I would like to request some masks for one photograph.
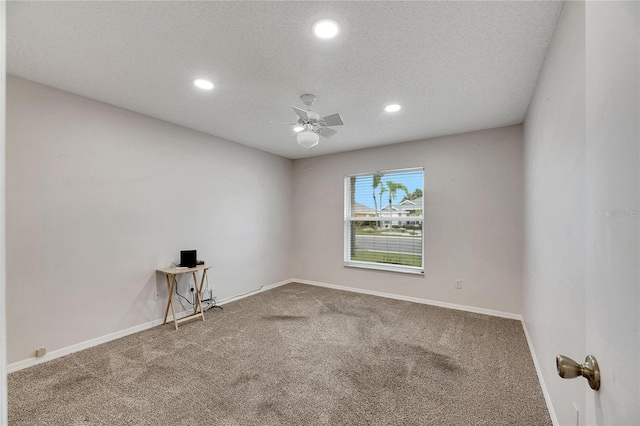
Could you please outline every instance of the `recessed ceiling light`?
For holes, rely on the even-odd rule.
[[[299,132],[305,129],[301,126],[296,126],[292,129],[296,132]]]
[[[402,107],[400,105],[396,104],[391,104],[389,105],[388,105],[383,109],[387,112],[395,112],[399,111]]]
[[[210,90],[214,88],[214,84],[211,82],[207,80],[201,79],[197,79],[193,81],[193,84],[197,87],[204,90]]]
[[[324,39],[332,38],[338,35],[340,31],[340,27],[337,22],[330,19],[323,19],[316,22],[313,26],[313,30],[317,37]]]

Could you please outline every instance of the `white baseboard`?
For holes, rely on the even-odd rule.
[[[58,358],[95,346],[132,334],[152,328],[163,324],[163,319],[158,319],[122,330],[100,337],[52,351],[41,357],[33,357],[12,363],[7,365],[7,373],[11,373],[33,366]],[[283,281],[263,286],[255,291],[232,297],[219,302],[220,306],[221,305],[287,284],[293,281],[290,280]],[[193,314],[191,310],[186,310],[175,314],[177,319]]]
[[[118,331],[101,337],[100,337],[49,352],[45,355],[41,357],[33,357],[12,363],[7,365],[7,372],[11,373],[33,366],[58,358],[101,344],[154,327],[163,323],[163,318]],[[187,312],[181,314],[177,314],[178,318],[186,316]]]
[[[550,395],[546,386],[545,382],[533,345],[527,328],[526,323],[523,318],[522,324],[524,332],[529,348],[533,361],[537,374],[538,378],[544,397],[552,422],[554,426],[559,426],[559,422],[552,403]]]
[[[522,320],[522,316],[518,314],[505,312],[470,306],[413,297],[400,295],[363,289],[320,282],[294,278],[290,282],[294,282],[322,287],[358,293],[382,297],[411,302],[430,305],[452,309],[511,319]]]
[[[263,286],[255,290],[247,292],[237,296],[233,296],[222,300],[216,303],[221,305],[235,301],[244,298],[266,291],[270,290],[277,287],[288,284],[293,282],[292,278],[286,280],[275,283]]]

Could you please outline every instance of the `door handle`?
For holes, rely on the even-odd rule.
[[[590,387],[595,390],[599,390],[600,386],[600,372],[598,364],[595,357],[591,355],[586,356],[584,364],[579,364],[575,361],[563,355],[556,355],[556,363],[557,371],[560,377],[565,379],[569,379],[581,376],[586,378]]]

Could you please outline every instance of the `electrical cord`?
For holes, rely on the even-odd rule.
[[[192,300],[190,300],[184,296],[178,291],[179,283],[176,276],[174,276],[175,288],[175,292],[178,297],[179,295],[179,301],[183,309],[186,310],[192,308],[196,305],[196,301],[195,286],[193,291],[191,292]],[[205,308],[203,305],[203,312],[218,307],[216,308],[224,309],[216,304],[216,297],[210,298],[212,299],[200,300],[201,304],[207,304]],[[208,275],[206,278],[206,283],[200,296],[202,298],[202,293],[206,294],[209,286]],[[183,300],[190,305],[189,308],[185,307]]]
[[[206,283],[203,288],[201,293],[200,296],[202,299],[203,294],[208,294],[209,292],[209,283],[208,274],[206,277]],[[201,298],[201,302],[203,301]]]
[[[181,305],[184,310],[187,310],[188,308],[184,306],[184,305],[181,299],[183,299],[192,306],[195,305],[191,302],[185,297],[178,292],[178,284],[179,284],[176,276],[174,276],[174,286],[176,295],[180,297],[181,298],[177,300],[179,300]]]
[[[208,305],[204,310],[205,311],[207,311],[214,308],[218,308],[222,310],[224,308],[218,305],[217,304],[216,299],[214,296],[212,299],[204,301],[209,304]]]
[[[173,276],[174,282],[174,286],[176,295],[180,297],[179,301],[183,309],[187,309],[184,305],[181,299],[183,299],[189,304],[193,307],[194,303],[190,301],[185,297],[181,294],[178,292],[179,283],[176,275]],[[175,268],[179,266],[178,262],[172,262],[170,267]]]
[[[195,291],[197,291],[197,287],[191,292],[192,294],[193,301],[191,301],[178,292],[178,281],[176,276],[174,276],[175,288],[175,293],[181,299],[178,299],[183,309],[187,310],[188,308],[184,306],[182,299],[187,302],[192,309],[196,303],[196,299]],[[202,308],[203,312],[214,308],[218,308],[222,310],[224,308],[217,304],[217,298],[212,296],[211,299],[200,300],[201,304],[206,303],[209,305],[205,308],[204,305]],[[223,302],[250,294],[258,292],[264,288],[263,284],[259,288],[252,290],[227,298],[222,301]],[[200,295],[202,298],[202,292],[206,294],[209,287],[209,280],[207,275],[206,278],[206,283]]]
[[[207,303],[207,307],[205,309],[203,306],[203,311],[206,311],[215,308],[224,309],[220,306],[216,304],[216,299],[211,292],[211,298],[209,299],[201,300],[202,303]],[[203,290],[201,294],[201,298],[203,294],[209,294],[209,278],[207,274],[206,279],[206,283]]]

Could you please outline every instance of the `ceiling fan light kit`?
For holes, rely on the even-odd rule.
[[[297,138],[297,142],[303,147],[309,149],[317,145],[319,141],[319,135],[311,131],[305,131],[298,132]]]

